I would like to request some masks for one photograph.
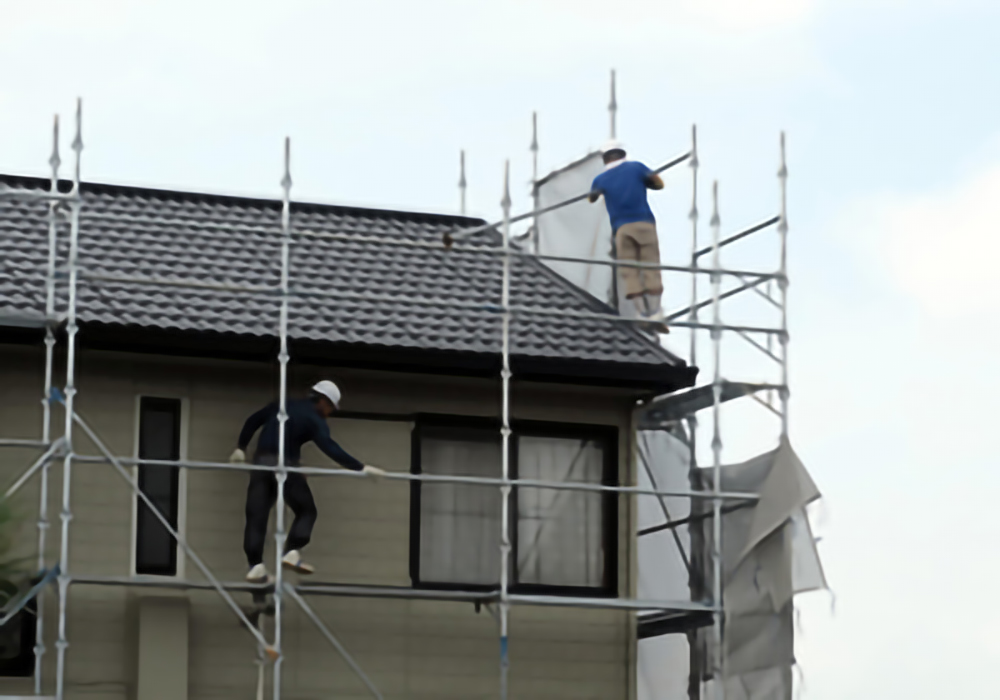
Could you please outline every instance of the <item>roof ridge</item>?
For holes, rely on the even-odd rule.
[[[281,199],[256,196],[133,185],[81,180],[81,187],[85,192],[108,193],[154,196],[165,200],[188,201],[210,201],[226,204],[255,205],[264,208],[281,209]],[[457,225],[473,227],[489,223],[483,218],[437,212],[380,208],[310,201],[293,200],[291,204],[296,208],[319,213],[338,213],[357,216],[374,215],[386,218],[401,218],[411,221],[423,221],[441,223],[453,222]],[[28,189],[49,189],[51,178],[0,172],[0,183]],[[60,192],[70,192],[72,185],[72,180],[60,177],[58,188]]]

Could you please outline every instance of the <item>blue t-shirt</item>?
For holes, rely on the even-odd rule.
[[[655,223],[655,218],[648,204],[646,178],[653,173],[646,165],[635,161],[626,161],[614,167],[607,169],[595,178],[591,187],[591,191],[600,191],[603,195],[613,231],[623,225],[638,222],[648,222]]]

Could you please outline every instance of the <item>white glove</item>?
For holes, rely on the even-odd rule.
[[[238,448],[237,447],[231,455],[229,459],[229,463],[245,463],[246,457],[244,451]]]
[[[365,465],[362,471],[366,476],[374,478],[375,480],[379,480],[387,474],[384,470],[374,466],[369,465]]]

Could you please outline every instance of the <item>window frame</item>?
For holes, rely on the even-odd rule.
[[[519,512],[517,490],[515,486],[510,493],[511,563],[509,591],[514,593],[613,598],[619,597],[619,493],[607,492],[601,493],[603,522],[602,543],[605,553],[603,584],[599,586],[580,586],[530,583],[521,583],[518,579],[517,559]],[[600,440],[605,448],[601,484],[607,486],[619,486],[619,430],[617,426],[602,424],[586,424],[525,420],[511,420],[510,477],[514,480],[519,478],[519,437]],[[421,482],[414,480],[410,488],[410,576],[413,587],[422,589],[485,592],[498,590],[498,584],[472,584],[426,581],[420,577]],[[411,473],[418,475],[423,473],[421,462],[421,437],[424,428],[455,430],[457,434],[463,429],[494,430],[500,438],[501,421],[495,419],[439,414],[420,414],[415,419],[411,435]]]
[[[161,392],[145,392],[135,395],[133,456],[136,461],[131,470],[131,474],[137,486],[140,482],[140,450],[142,407],[144,399],[180,402],[180,409],[178,431],[178,460],[187,460],[189,433],[189,423],[190,407],[188,398]],[[137,572],[139,539],[138,534],[140,498],[133,491],[129,565],[129,575],[133,577],[153,578],[171,580],[183,580],[186,575],[186,555],[181,546],[175,542],[175,574],[153,574]],[[178,468],[177,489],[177,533],[186,540],[187,534],[187,469]]]
[[[21,624],[20,639],[17,656],[10,659],[0,661],[0,678],[28,678],[33,677],[37,660],[35,654],[34,648],[37,642],[37,630],[36,626],[37,614],[37,597],[45,594],[44,589],[28,601],[25,605],[7,624],[17,621]],[[30,585],[35,585],[40,579],[40,575],[31,579]],[[14,595],[23,595],[22,591]]]

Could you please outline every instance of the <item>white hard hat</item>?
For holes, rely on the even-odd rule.
[[[604,144],[601,149],[602,156],[603,155],[613,151],[620,151],[625,152],[625,148],[623,144],[619,141],[615,139],[611,139]]]
[[[341,392],[334,382],[327,380],[323,380],[312,386],[312,391],[329,399],[335,407],[339,408],[339,404],[341,397]]]

